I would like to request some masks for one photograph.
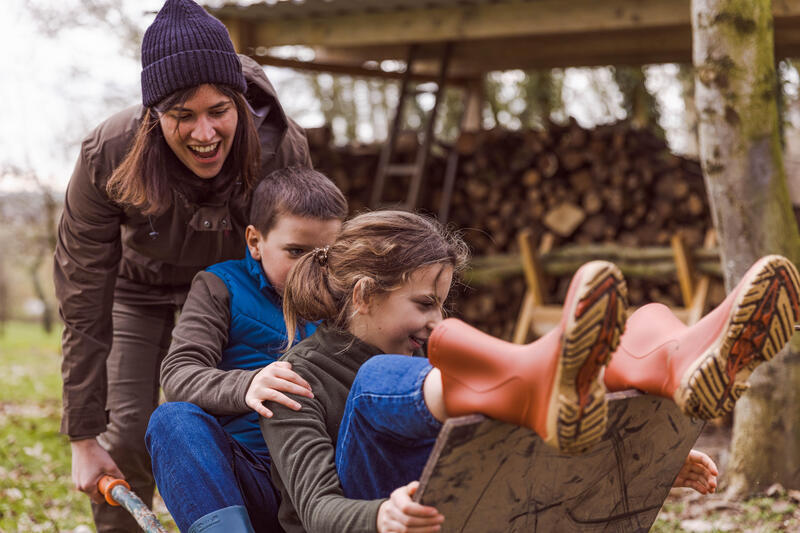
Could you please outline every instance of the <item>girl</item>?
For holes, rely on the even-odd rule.
[[[213,263],[244,257],[243,241],[252,190],[269,171],[293,165],[311,166],[303,130],[285,116],[271,84],[255,61],[237,55],[224,26],[191,0],[167,0],[142,40],[142,104],[116,113],[93,131],[82,144],[75,170],[68,186],[55,255],[54,278],[60,313],[65,323],[63,338],[63,413],[61,431],[71,439],[73,480],[77,488],[91,496],[97,530],[140,530],[128,512],[103,503],[95,485],[103,473],[125,478],[146,503],[150,503],[155,486],[143,440],[149,416],[159,401],[158,367],[169,345],[176,312],[185,299],[193,276]]]
[[[273,455],[274,480],[282,495],[279,517],[286,531],[437,531],[443,519],[436,509],[411,502],[416,482],[442,423],[450,415],[461,414],[445,408],[447,391],[443,389],[442,373],[419,355],[435,327],[443,320],[443,306],[454,278],[464,266],[468,255],[463,241],[429,219],[407,212],[381,211],[363,214],[345,223],[334,245],[303,256],[288,277],[284,297],[284,313],[290,340],[299,317],[325,321],[315,334],[290,349],[284,358],[315,390],[315,398],[297,397],[302,407],[298,412],[270,403],[273,419],[261,419],[262,432]],[[625,286],[617,269],[609,263],[595,262],[583,267],[573,278],[560,331],[547,340],[552,351],[545,357],[537,357],[531,387],[514,401],[489,409],[465,408],[531,426],[548,442],[565,450],[584,449],[601,435],[606,404],[598,372],[618,340],[624,313]],[[483,364],[480,356],[462,361],[466,366]],[[523,417],[522,403],[533,405],[530,418]],[[599,321],[601,327],[586,327]]]

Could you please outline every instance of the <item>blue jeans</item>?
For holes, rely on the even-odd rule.
[[[182,402],[161,404],[151,416],[145,438],[147,448],[151,456],[154,476],[160,493],[179,528],[184,532],[198,519],[212,512],[232,506],[246,506],[253,528],[258,532],[282,532],[277,516],[280,498],[272,483],[270,472],[270,460],[266,457],[260,457],[233,439],[222,427],[216,418],[193,404]]]
[[[393,490],[419,478],[441,427],[441,423],[434,418],[425,404],[422,387],[425,378],[432,368],[427,359],[400,355],[378,355],[368,360],[359,370],[349,393],[338,436],[336,452],[336,468],[346,497],[357,499],[374,499],[388,497]]]

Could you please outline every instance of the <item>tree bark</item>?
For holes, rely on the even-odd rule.
[[[693,52],[696,104],[698,112],[700,156],[714,223],[719,235],[723,271],[727,290],[733,288],[753,262],[770,252],[781,254],[796,262],[800,257],[800,234],[792,211],[782,159],[776,98],[777,81],[774,58],[773,25],[770,0],[692,0]],[[736,404],[733,437],[727,480],[729,495],[738,496],[764,490],[775,481],[787,487],[800,488],[800,441],[796,434],[800,421],[800,410],[796,392],[800,387],[799,356],[795,337],[789,347],[769,364],[761,366],[751,377],[752,389]]]

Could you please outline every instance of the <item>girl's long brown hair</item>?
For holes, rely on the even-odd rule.
[[[172,203],[171,189],[172,185],[168,165],[171,160],[182,165],[167,144],[160,126],[158,109],[165,111],[188,100],[198,90],[196,86],[175,92],[155,106],[145,109],[143,118],[130,149],[121,163],[113,172],[105,188],[110,199],[123,206],[137,208],[145,215],[162,214]],[[260,141],[247,104],[242,93],[225,85],[213,85],[216,89],[230,98],[234,103],[238,116],[238,121],[233,143],[221,173],[231,173],[241,179],[247,192],[251,191],[258,181],[260,170]]]
[[[364,298],[396,289],[406,282],[415,271],[426,266],[438,264],[452,265],[456,274],[463,270],[468,259],[468,248],[459,235],[449,231],[435,220],[411,212],[385,210],[370,212],[359,215],[346,222],[335,242],[324,252],[311,252],[302,257],[289,272],[284,291],[283,309],[290,347],[294,338],[299,317],[308,321],[324,320],[330,325],[343,331],[348,328],[353,308],[352,298],[354,287],[361,281],[360,289]]]

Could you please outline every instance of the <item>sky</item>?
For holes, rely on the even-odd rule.
[[[139,68],[135,60],[122,52],[120,45],[109,28],[83,28],[47,33],[35,22],[25,0],[4,0],[4,13],[0,20],[0,47],[5,51],[0,56],[0,99],[5,105],[0,133],[0,164],[12,164],[25,170],[34,170],[44,182],[61,189],[68,178],[80,139],[88,132],[91,124],[98,121],[107,111],[101,102],[111,94],[122,100],[129,100],[136,94]],[[4,188],[15,185],[4,178],[0,184]],[[147,1],[138,2],[144,7]],[[74,0],[64,0],[65,4]]]
[[[29,8],[30,4],[61,10],[81,4],[82,0],[3,0],[3,14],[0,21],[0,86],[0,99],[4,104],[0,127],[0,167],[12,165],[25,171],[34,171],[42,182],[59,191],[64,189],[71,173],[82,138],[97,124],[114,112],[140,100],[140,65],[138,60],[113,29],[113,24],[97,24],[53,31],[37,23]],[[604,101],[587,89],[590,75],[613,84],[609,71],[568,69],[565,78],[564,96],[568,104],[567,111],[583,125],[589,127],[604,120],[625,118],[619,104],[621,97],[614,86]],[[294,75],[292,70],[268,68],[267,73],[274,83],[287,110],[304,128],[322,125],[322,115],[310,91],[297,90],[297,84],[292,85],[291,96],[281,95],[281,82]],[[680,151],[680,138],[669,132],[679,131],[682,103],[668,66],[656,67],[648,82],[657,90],[665,110],[665,126],[673,144]],[[123,0],[123,10],[145,29],[164,0]],[[30,183],[0,176],[0,191],[27,187]],[[366,124],[358,130],[364,140],[371,140],[372,128]],[[510,80],[521,73],[510,72],[501,74]]]

